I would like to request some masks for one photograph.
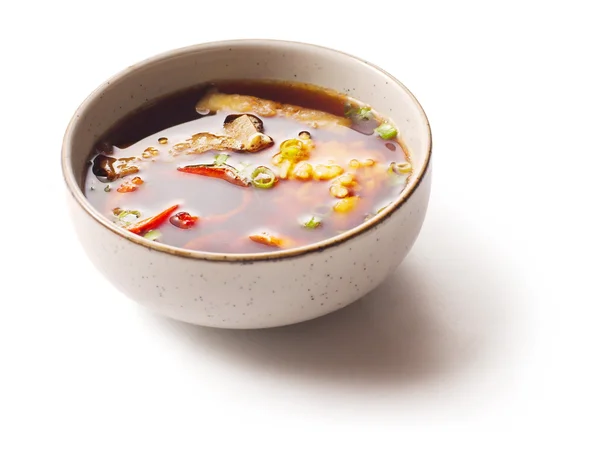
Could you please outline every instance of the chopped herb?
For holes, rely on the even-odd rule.
[[[251,173],[251,179],[254,186],[259,188],[268,189],[274,186],[277,179],[275,173],[269,168],[265,166],[259,166]]]
[[[220,153],[215,156],[215,163],[216,165],[220,165],[225,164],[229,157],[230,156],[224,153]]]
[[[157,230],[152,230],[145,233],[143,237],[152,241],[154,241],[161,237],[163,235]]]
[[[114,212],[112,213],[117,214],[117,219],[121,220],[125,219],[127,216],[132,215],[136,217],[134,218],[140,218],[141,214],[139,211],[135,210],[123,210],[117,209],[112,211]]]
[[[350,104],[345,104],[345,110],[344,115],[355,120],[361,120],[366,121],[372,119],[373,115],[371,107],[367,106],[357,107]]]
[[[319,227],[322,225],[322,221],[318,218],[314,216],[308,220],[308,221],[303,224],[305,228],[314,229]]]
[[[109,192],[111,191],[111,187],[110,185],[106,185],[104,189],[105,192]]]
[[[385,122],[381,124],[374,130],[374,131],[379,134],[380,137],[387,140],[396,137],[397,133],[397,130],[390,124],[386,122]]]
[[[357,113],[357,117],[361,119],[362,120],[369,120],[374,117],[370,107],[360,107]]]

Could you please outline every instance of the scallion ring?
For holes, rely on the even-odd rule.
[[[303,152],[303,143],[298,139],[289,139],[283,142],[282,142],[280,146],[281,154],[284,159],[288,159],[294,161],[300,158]]]
[[[396,137],[397,133],[397,131],[395,127],[394,127],[390,124],[386,122],[385,122],[383,123],[382,123],[376,128],[374,130],[381,138],[387,140]]]
[[[265,166],[259,166],[254,169],[251,175],[251,179],[252,183],[255,187],[264,189],[268,189],[273,187],[277,179],[275,173],[269,168]]]

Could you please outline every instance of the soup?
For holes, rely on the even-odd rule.
[[[330,90],[307,84],[268,81],[227,81],[202,85],[158,100],[117,123],[95,146],[86,176],[85,194],[94,207],[124,229],[161,243],[193,250],[223,253],[258,253],[298,247],[318,242],[352,229],[385,209],[404,190],[412,171],[409,155],[391,122],[369,107],[352,98]]]

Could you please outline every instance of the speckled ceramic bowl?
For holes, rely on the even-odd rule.
[[[426,115],[413,95],[397,80],[382,70],[360,59],[334,50],[301,43],[263,40],[240,40],[204,44],[172,51],[131,66],[103,84],[86,99],[76,112],[66,131],[62,152],[62,165],[72,218],[77,234],[89,257],[100,271],[126,295],[160,314],[183,321],[207,326],[229,328],[262,328],[296,323],[330,313],[355,301],[377,286],[400,264],[417,238],[425,216],[429,198],[431,178],[431,133]],[[236,78],[241,75],[251,79],[277,79],[307,82],[345,92],[369,104],[395,122],[402,138],[410,150],[414,171],[408,186],[390,208],[358,227],[330,239],[304,247],[261,254],[214,254],[177,248],[148,240],[120,229],[92,207],[82,192],[84,168],[95,140],[124,116],[158,97],[210,80]]]

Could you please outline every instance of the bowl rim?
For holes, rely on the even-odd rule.
[[[87,96],[75,111],[66,129],[62,142],[61,159],[63,178],[70,194],[84,211],[94,220],[112,232],[123,238],[152,250],[163,252],[176,256],[211,261],[251,263],[261,261],[274,261],[302,256],[309,253],[320,252],[343,243],[376,227],[385,221],[407,201],[419,187],[429,168],[432,155],[432,134],[429,120],[421,104],[410,90],[395,77],[380,67],[354,55],[332,48],[305,42],[273,39],[235,39],[206,42],[169,50],[139,61],[118,72],[103,82]],[[261,253],[218,253],[186,249],[152,241],[118,227],[93,207],[80,188],[71,165],[72,136],[77,123],[85,110],[102,94],[105,87],[116,82],[142,67],[200,50],[219,48],[253,46],[285,45],[311,48],[336,53],[368,66],[386,76],[409,95],[416,106],[426,126],[427,136],[427,148],[424,162],[418,172],[413,174],[415,182],[402,191],[389,207],[369,220],[336,236],[311,244],[294,248]]]

